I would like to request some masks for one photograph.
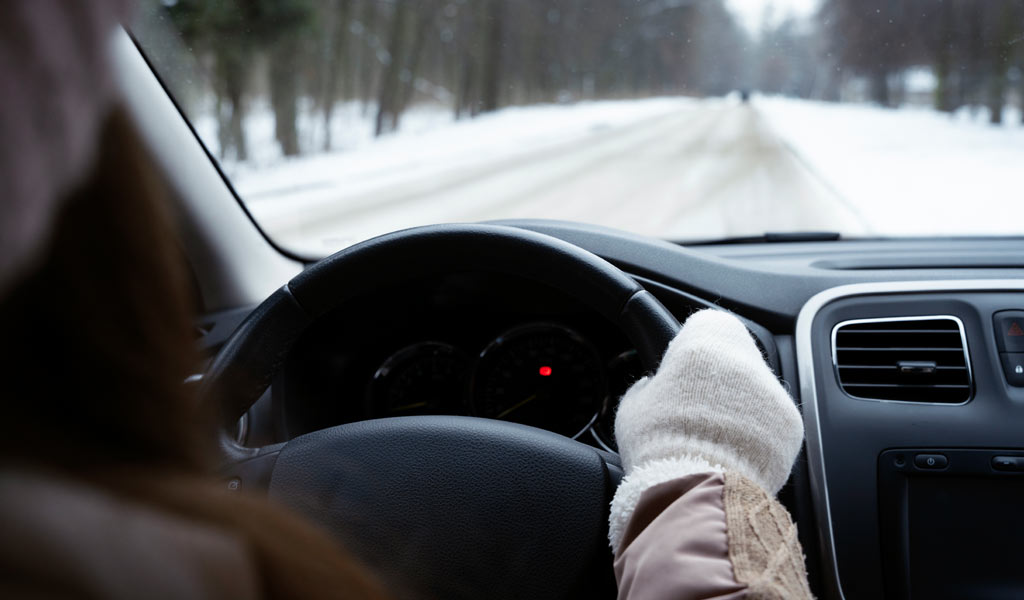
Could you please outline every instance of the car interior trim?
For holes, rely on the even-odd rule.
[[[901,294],[941,292],[991,291],[995,292],[1024,291],[1024,281],[1010,279],[972,280],[882,282],[849,284],[827,289],[813,296],[804,304],[797,317],[796,332],[796,345],[797,365],[807,441],[806,445],[812,496],[819,527],[820,546],[826,566],[823,570],[826,588],[837,598],[844,598],[836,556],[820,422],[817,389],[814,372],[814,352],[812,336],[812,326],[816,316],[827,305],[843,298],[884,294]]]

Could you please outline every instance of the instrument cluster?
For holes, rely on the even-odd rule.
[[[508,329],[480,348],[465,348],[444,340],[422,340],[400,348],[380,364],[366,388],[367,418],[436,414],[473,416],[516,422],[549,430],[573,438],[583,438],[609,448],[613,442],[607,418],[617,399],[642,370],[635,351],[627,351],[608,359],[602,356],[597,347],[577,331],[556,322],[527,322]]]

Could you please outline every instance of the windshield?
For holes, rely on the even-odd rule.
[[[562,219],[604,225],[672,240],[704,240],[778,232],[840,232],[844,237],[1023,234],[1024,226],[1008,209],[1020,205],[1024,159],[1024,2],[1017,0],[823,0],[147,0],[134,32],[150,59],[260,225],[281,247],[319,256],[381,233],[422,224],[518,218]]]

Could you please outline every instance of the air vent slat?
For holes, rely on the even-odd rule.
[[[897,370],[899,366],[895,365],[855,365],[841,364],[837,366],[840,369],[868,369]],[[937,366],[936,370],[953,370],[966,371],[966,367],[960,366]]]
[[[840,350],[847,352],[855,352],[859,351],[868,352],[878,352],[880,351],[891,352],[963,352],[958,348],[945,348],[923,347],[888,347],[884,348],[860,347],[844,347]]]
[[[919,317],[848,321],[837,325],[833,332],[833,360],[840,387],[848,394],[856,398],[915,402],[962,403],[971,397],[972,385],[968,356],[961,322],[955,317]]]
[[[908,330],[902,329],[888,329],[877,328],[873,329],[858,329],[850,331],[845,331],[842,333],[860,333],[883,334],[895,334],[908,333]],[[951,333],[953,330],[943,329],[922,329],[909,331],[909,333],[918,334],[944,334]]]
[[[926,388],[945,389],[967,389],[970,387],[965,384],[891,384],[869,383],[858,383],[856,384],[847,384],[846,387],[873,388],[918,388],[922,389]]]

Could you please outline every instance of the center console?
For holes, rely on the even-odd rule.
[[[1024,344],[1024,281],[945,281],[859,284],[834,288],[812,298],[800,313],[797,326],[797,359],[808,446],[808,466],[826,581],[825,598],[1024,598],[1024,521],[1017,512],[1024,503],[1024,379],[1017,349]]]
[[[1024,499],[1024,453],[995,449],[916,448],[887,450],[878,459],[879,522],[885,598],[1024,598],[1024,548],[1024,520],[1018,516]]]

